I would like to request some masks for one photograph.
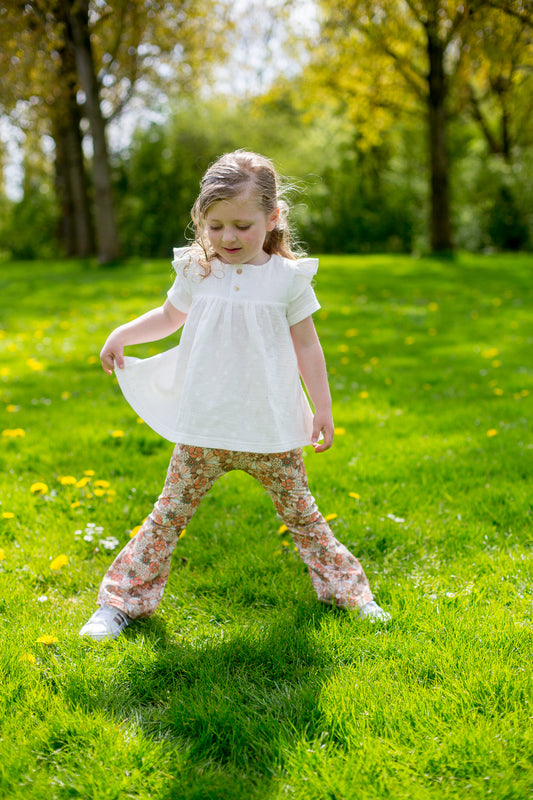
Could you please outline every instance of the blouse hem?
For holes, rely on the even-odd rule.
[[[178,433],[174,433],[172,437],[164,436],[170,441],[175,444],[193,446],[212,449],[218,449],[236,452],[245,452],[262,454],[281,453],[311,445],[311,441],[307,439],[294,440],[290,442],[282,442],[265,444],[232,442],[227,440]]]

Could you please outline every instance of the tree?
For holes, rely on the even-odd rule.
[[[0,104],[17,123],[28,128],[37,124],[55,139],[57,184],[62,193],[61,205],[66,213],[76,207],[75,221],[63,226],[68,242],[70,230],[78,230],[83,213],[77,206],[79,198],[87,197],[86,181],[77,167],[79,163],[80,120],[89,120],[93,154],[92,158],[96,228],[100,261],[113,260],[118,251],[105,124],[121,113],[135,94],[138,86],[151,99],[166,88],[191,90],[201,82],[214,61],[224,55],[223,40],[228,18],[218,0],[34,0],[11,0],[9,6],[0,8],[2,47],[0,51]]]
[[[520,147],[529,146],[533,141],[533,132],[529,123],[533,109],[533,94],[531,90],[533,78],[533,26],[527,24],[527,16],[519,14],[516,7],[507,6],[507,10],[490,7],[483,20],[483,25],[476,27],[476,48],[471,50],[471,54],[461,82],[463,89],[465,105],[479,125],[491,153],[501,157],[506,164],[511,164]]]
[[[476,31],[484,29],[485,19],[496,9],[518,20],[522,27],[531,16],[524,4],[517,1],[487,3],[482,0],[449,0],[350,0],[340,5],[327,0],[322,0],[322,34],[311,67],[313,89],[321,80],[329,91],[335,91],[340,105],[344,105],[369,142],[378,140],[385,127],[393,122],[395,115],[425,115],[430,183],[430,237],[432,250],[436,252],[449,251],[453,246],[451,223],[447,128],[450,117],[457,112],[457,84],[467,71],[473,52],[479,53]]]

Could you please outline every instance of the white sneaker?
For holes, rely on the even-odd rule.
[[[131,619],[119,609],[111,606],[101,606],[81,629],[79,633],[80,636],[88,636],[97,641],[116,638],[130,623]]]
[[[359,616],[367,619],[372,622],[378,620],[385,623],[391,621],[391,615],[385,611],[373,600],[368,602],[359,608]]]

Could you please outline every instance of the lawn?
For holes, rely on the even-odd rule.
[[[310,485],[335,534],[361,559],[378,600],[394,617],[387,627],[318,605],[309,579],[265,492],[247,475],[234,472],[219,481],[204,501],[174,553],[173,570],[161,608],[150,620],[133,625],[116,641],[99,644],[79,639],[77,632],[94,608],[96,591],[107,565],[147,515],[162,486],[172,446],[147,428],[123,401],[116,382],[101,371],[97,353],[111,328],[162,302],[171,280],[170,263],[134,261],[106,270],[84,261],[0,264],[0,627],[1,712],[0,797],[30,800],[124,800],[349,800],[447,798],[527,799],[533,792],[531,472],[533,449],[530,425],[533,390],[533,256],[461,256],[449,261],[392,256],[323,257],[315,286],[322,307],[315,319],[328,362],[336,426],[335,446],[325,454],[305,453]],[[130,354],[147,355],[165,347],[167,342],[130,348]]]

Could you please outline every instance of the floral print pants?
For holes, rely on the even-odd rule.
[[[163,491],[150,514],[137,534],[119,554],[104,577],[98,596],[98,604],[117,607],[133,619],[150,616],[160,603],[169,574],[172,554],[181,532],[190,521],[202,499],[219,477],[232,470],[243,470],[258,480],[269,494],[279,515],[291,534],[299,555],[308,568],[315,591],[321,601],[352,610],[373,599],[369,583],[359,562],[335,537],[319,511],[309,490],[301,449],[279,453],[259,454],[177,444],[172,457]]]

